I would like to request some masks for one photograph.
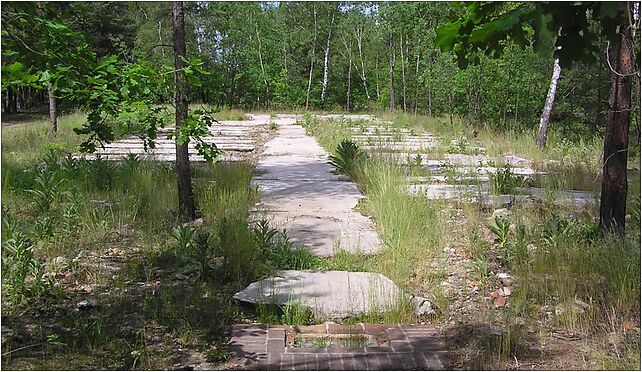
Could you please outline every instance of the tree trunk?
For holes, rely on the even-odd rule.
[[[57,117],[58,119],[56,103],[56,98],[53,90],[53,86],[50,81],[47,85],[47,90],[49,105],[49,114],[50,128],[49,132],[51,137],[55,137],[57,133],[58,126]]]
[[[350,100],[351,84],[352,64],[352,59],[350,54],[348,70],[347,93],[346,107],[347,111],[350,111],[351,104]]]
[[[604,231],[611,230],[623,233],[625,225],[627,186],[627,154],[630,118],[631,104],[631,82],[634,71],[633,52],[631,38],[631,29],[622,24],[614,44],[607,47],[607,55],[610,61],[611,75],[611,81],[608,122],[604,142],[602,187],[600,202],[600,229]],[[628,12],[628,3],[623,3],[624,12]]]
[[[174,101],[176,110],[175,127],[178,132],[188,116],[188,104],[186,95],[187,91],[187,84],[185,74],[183,70],[184,66],[183,59],[186,55],[185,32],[183,8],[183,2],[174,0],[172,8],[173,29],[174,64],[175,68],[174,78],[175,84]],[[191,173],[188,149],[188,141],[182,144],[176,143],[176,163],[177,181],[179,201],[179,212],[181,221],[190,221],[196,218],[196,212],[191,181]]]
[[[515,109],[514,122],[516,126],[518,119],[519,107],[519,103],[520,91],[518,88],[515,95]]]
[[[389,67],[389,111],[395,111],[395,101],[394,80],[394,70],[396,57],[395,53],[394,42],[391,34],[389,41],[390,50]]]
[[[430,83],[428,86],[428,115],[432,117],[433,113],[432,112],[432,86]]]
[[[420,53],[417,53],[416,58],[415,82],[415,87],[413,103],[413,109],[415,117],[417,115],[418,99],[419,78]]]
[[[380,94],[379,75],[379,53],[377,52],[375,64],[375,71],[376,89],[377,99],[380,103],[381,96]]]
[[[315,63],[315,55],[316,43],[317,27],[316,8],[313,4],[313,13],[314,27],[312,51],[310,65],[308,83],[306,97],[306,111],[309,107],[309,101],[312,81],[314,65]]]
[[[452,127],[453,123],[453,94],[452,89],[449,93],[449,106],[448,104],[449,110],[449,114],[450,124]]]
[[[343,56],[348,59],[347,85],[346,96],[346,111],[350,111],[351,104],[350,100],[351,96],[351,83],[352,67],[353,63],[352,58],[352,40],[348,41],[345,37],[341,37],[345,48],[346,53],[345,55],[342,53]],[[355,63],[355,68],[357,68]]]
[[[368,109],[372,108],[371,107],[371,98],[369,94],[366,76],[365,73],[365,66],[362,47],[363,30],[361,28],[357,28],[356,37],[357,35],[357,44],[358,48],[361,67],[361,73],[360,75],[364,88],[368,104]]]
[[[403,106],[403,110],[405,114],[407,112],[406,93],[406,83],[405,66],[404,47],[403,40],[403,36],[400,36],[400,51],[401,62],[402,84],[402,90]]]
[[[158,31],[159,43],[161,51],[162,56],[165,57],[165,48],[162,37],[162,22],[160,19],[158,22]]]
[[[9,87],[7,90],[7,96],[6,113],[17,113],[17,100],[16,95],[15,88]]]
[[[261,71],[265,87],[265,100],[268,104],[269,106],[269,94],[270,96],[269,85],[267,79],[267,75],[265,69],[263,61],[262,50],[262,45],[260,35],[258,28],[258,24],[255,22],[255,28],[257,37],[258,47],[258,52]]]
[[[329,63],[329,56],[330,46],[332,31],[335,15],[334,11],[332,12],[331,21],[329,27],[328,35],[326,45],[324,52],[324,67],[323,82],[321,96],[321,103],[325,102],[326,91],[328,83]]]
[[[557,87],[561,71],[561,68],[559,64],[559,59],[554,59],[554,67],[552,76],[544,108],[540,119],[538,133],[536,139],[536,144],[539,149],[543,149],[546,145],[547,133],[550,117],[554,104]]]

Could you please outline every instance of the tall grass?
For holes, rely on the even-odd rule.
[[[493,274],[498,263],[516,279],[508,306],[498,313],[491,304],[480,304],[477,322],[495,323],[500,313],[504,324],[511,327],[514,320],[526,321],[529,326],[563,328],[584,333],[618,335],[620,341],[595,349],[596,358],[601,366],[639,367],[639,357],[630,356],[637,344],[625,340],[624,324],[639,324],[640,302],[640,185],[639,176],[630,176],[626,237],[597,233],[596,210],[587,207],[580,211],[568,206],[557,206],[550,200],[512,206],[512,213],[499,229],[495,227],[500,243],[488,241],[487,237],[493,230],[488,221],[489,213],[472,204],[430,201],[405,194],[406,174],[401,167],[386,162],[371,154],[351,176],[369,198],[359,206],[374,218],[380,235],[386,247],[383,253],[368,262],[368,266],[389,276],[399,285],[412,288],[419,286],[430,287],[438,294],[438,284],[442,279],[429,264],[443,246],[448,245],[466,253],[471,260],[467,268],[483,291],[493,292],[500,284]],[[548,189],[573,189],[599,191],[597,176],[600,165],[601,140],[597,138],[570,142],[554,131],[549,135],[549,147],[543,151],[536,149],[532,133],[495,133],[485,128],[477,128],[477,145],[486,146],[488,155],[517,154],[537,161],[535,166],[552,174],[547,177],[534,179],[537,184]],[[382,118],[392,121],[394,126],[412,128],[417,132],[424,130],[440,136],[443,145],[463,135],[473,138],[472,127],[456,119],[452,126],[447,119],[395,114],[380,114]],[[318,121],[308,118],[304,122],[305,127],[329,152],[333,152],[342,139],[351,137],[347,127],[355,124],[328,120]],[[504,356],[506,347],[491,347],[489,357],[496,352]],[[520,331],[507,338],[511,343],[519,343]],[[339,261],[349,267],[360,267],[344,257]],[[456,216],[456,224],[450,227],[444,218]]]
[[[406,175],[400,167],[375,156],[355,163],[355,168],[350,175],[367,197],[367,204],[360,207],[367,208],[374,221],[385,248],[382,254],[371,258],[372,269],[386,275],[402,287],[407,287],[409,278],[418,275],[420,280],[425,279],[428,272],[422,268],[438,250],[440,239],[441,223],[438,213],[439,203],[420,197],[408,195],[404,190],[407,183]],[[307,131],[315,137],[328,152],[333,153],[342,140],[350,137],[349,127],[363,124],[358,121],[354,122],[338,120],[328,120],[320,121],[308,116],[302,122]],[[355,261],[346,257],[332,259],[327,265],[334,268],[348,269],[361,267]]]

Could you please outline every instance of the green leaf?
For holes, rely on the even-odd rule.
[[[492,22],[485,25],[484,26],[473,31],[469,39],[469,42],[474,43],[484,42],[490,38],[495,34],[497,30],[495,22]]]
[[[47,83],[50,81],[51,77],[50,71],[46,70],[41,73],[41,75],[39,81],[46,83]]]
[[[602,1],[604,2],[600,2],[600,16],[602,19],[607,18],[614,19],[617,17],[618,9],[618,2],[612,2]]]
[[[452,50],[455,44],[460,37],[459,33],[463,22],[459,21],[454,22],[437,27],[436,31],[436,35],[435,44],[440,47],[442,51]]]
[[[23,64],[19,62],[14,62],[6,67],[7,71],[11,74],[17,74],[23,72],[24,68],[24,64]]]

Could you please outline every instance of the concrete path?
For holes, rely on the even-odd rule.
[[[219,149],[224,151],[219,161],[240,161],[247,160],[255,150],[260,139],[270,121],[269,115],[250,115],[250,119],[242,121],[221,121],[209,127],[210,136],[201,137],[205,142],[216,144]],[[120,160],[132,154],[137,155],[144,160],[167,161],[175,161],[175,144],[173,139],[166,138],[172,128],[165,128],[158,131],[154,149],[145,149],[143,141],[134,135],[114,142],[98,149],[94,154],[84,155],[88,160],[98,156],[106,160]],[[204,157],[198,154],[195,142],[189,142],[189,156],[191,161],[199,162],[205,161]]]
[[[266,143],[264,151],[257,165],[252,183],[258,187],[261,194],[261,203],[256,206],[253,212],[255,218],[269,218],[277,227],[286,228],[291,241],[296,245],[304,245],[310,248],[313,254],[319,256],[333,256],[338,248],[351,252],[376,253],[380,251],[381,244],[372,221],[366,217],[353,210],[363,195],[354,183],[347,178],[332,173],[334,169],[328,162],[328,154],[313,137],[306,135],[304,128],[290,118],[280,118],[273,121],[280,126],[276,137]]]

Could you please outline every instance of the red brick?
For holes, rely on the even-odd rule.
[[[268,338],[278,338],[285,339],[285,329],[281,328],[269,328],[267,332],[268,332]]]
[[[363,328],[359,325],[358,324],[354,325],[350,324],[351,325],[334,324],[330,323],[332,324],[328,324],[328,332],[334,334],[348,334],[363,333]]]
[[[353,371],[358,369],[355,362],[354,357],[353,355],[348,354],[344,354],[343,356],[342,354],[343,364],[343,370],[346,370]]]
[[[438,339],[430,338],[425,338],[423,339],[410,339],[410,342],[414,349],[418,351],[436,351],[445,349],[446,346],[444,342]]]
[[[379,370],[395,370],[395,368],[393,367],[391,359],[389,357],[390,354],[377,354],[376,356],[378,360],[379,364]]]
[[[402,330],[398,327],[393,327],[395,328],[387,328],[386,331],[388,338],[390,341],[395,340],[404,340],[405,336]]]
[[[328,354],[328,358],[329,367],[331,371],[339,371],[343,370],[343,359],[341,354]]]
[[[390,346],[394,352],[409,352],[413,351],[413,349],[409,342],[405,341],[390,341]]]
[[[405,353],[392,353],[388,355],[391,360],[391,363],[393,370],[402,370],[403,368],[403,357]]]
[[[326,352],[326,349],[322,348],[314,347],[307,348],[295,347],[289,347],[291,348],[287,348],[287,352],[290,353],[315,353],[317,354]]]
[[[443,365],[437,353],[415,353],[415,359],[417,363],[418,369],[423,370],[442,370],[444,366]]]
[[[294,370],[294,355],[290,354],[281,354],[280,369],[281,371],[290,370]]]
[[[330,370],[329,361],[329,357],[331,357],[327,354],[318,354],[317,356],[318,370],[322,371],[326,371]]]
[[[377,355],[375,354],[366,354],[366,362],[368,370],[372,371],[376,371],[381,369],[379,364],[379,360]]]
[[[392,348],[388,346],[380,346],[376,347],[366,347],[365,350],[366,353],[388,353],[393,352]]]
[[[260,354],[256,356],[257,365],[256,363],[256,369],[261,370],[268,370],[269,366],[269,358],[270,354]]]
[[[366,359],[366,355],[364,354],[354,354],[354,359],[356,370],[366,370],[368,369]]]
[[[403,368],[405,370],[416,370],[418,367],[416,362],[414,358],[414,354],[412,353],[404,353],[402,358]]]
[[[285,341],[281,339],[270,339],[267,344],[267,352],[274,353],[284,353],[285,351]]]
[[[303,366],[297,366],[297,369],[300,370],[314,371],[318,370],[317,355],[318,354],[309,353],[303,355],[305,358],[305,365]]]
[[[269,362],[267,370],[274,371],[278,371],[280,370],[281,360],[281,354],[276,353],[267,354],[269,355]]]

